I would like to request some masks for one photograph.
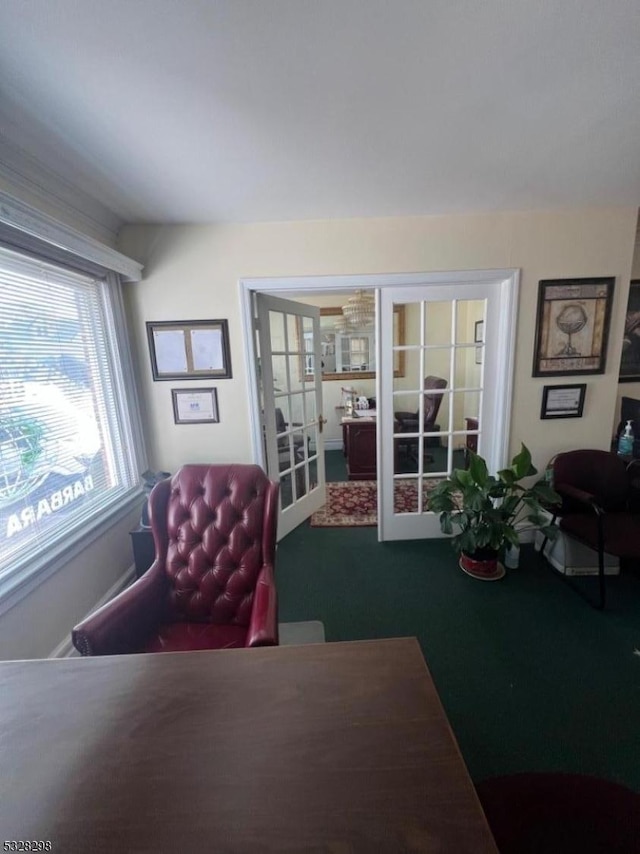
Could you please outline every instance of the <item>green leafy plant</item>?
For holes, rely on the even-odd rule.
[[[509,467],[498,472],[496,477],[490,474],[484,459],[473,452],[469,452],[468,469],[454,469],[451,476],[438,484],[430,495],[429,509],[440,514],[440,529],[446,534],[453,534],[452,545],[457,552],[482,559],[495,555],[504,545],[518,545],[518,530],[514,523],[524,521],[550,538],[556,537],[557,530],[543,514],[545,507],[558,503],[561,497],[542,479],[529,488],[519,482],[538,473],[532,463],[529,449],[522,443],[520,452],[514,457]]]

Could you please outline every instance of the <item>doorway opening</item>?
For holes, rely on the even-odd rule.
[[[376,480],[379,540],[442,536],[425,502],[393,503],[400,486],[406,491],[410,480],[418,497],[434,475],[446,475],[464,459],[465,448],[476,447],[494,471],[507,461],[519,273],[518,269],[440,273],[255,279],[241,280],[247,364],[250,381],[252,431],[254,459],[282,483],[281,472],[269,464],[269,448],[283,438],[269,412],[279,398],[305,400],[311,375],[320,381],[316,409],[308,408],[301,422],[290,409],[285,435],[291,463],[284,474],[295,480],[294,432],[298,431],[310,450],[297,466],[308,475],[313,461],[316,482],[307,479],[292,504],[281,508],[281,521],[286,516],[297,525],[311,514],[314,500],[325,493],[324,448],[343,451],[345,435],[340,408],[344,386],[354,388],[375,405],[373,431],[368,438],[368,460],[374,459],[372,479]],[[336,353],[335,317],[332,341],[322,342],[322,326],[356,289],[375,291],[376,313],[371,338],[358,334],[360,339],[352,349],[340,339],[340,355]],[[258,319],[260,295],[304,305],[318,313],[302,333],[292,333],[284,351],[259,338],[266,318]],[[266,388],[264,365],[275,360],[289,372],[285,389],[270,377]],[[398,411],[415,416],[409,428],[399,425]],[[428,419],[428,403],[439,402],[438,420]],[[427,381],[435,377],[446,384],[434,392]],[[321,372],[323,360],[326,368],[337,368],[323,382]],[[404,339],[398,339],[399,314],[404,318]],[[303,498],[304,512],[292,513],[289,506],[296,506]],[[461,365],[477,365],[478,371],[461,370]],[[293,527],[282,525],[282,537]],[[272,319],[268,325],[276,326],[283,321]],[[434,323],[437,315],[449,321]],[[365,426],[358,412],[358,428]]]

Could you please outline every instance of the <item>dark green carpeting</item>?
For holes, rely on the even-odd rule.
[[[347,480],[347,475],[346,460],[341,450],[334,450],[332,451],[325,451],[325,478],[327,482],[341,482]]]
[[[341,450],[325,451],[325,477],[327,482],[336,482],[348,480],[345,456]],[[425,466],[425,470],[434,472],[446,470],[447,460],[447,453],[446,448],[430,448],[429,453],[434,459]],[[409,473],[416,470],[416,463],[401,455],[400,462],[402,473]],[[453,468],[464,468],[464,452],[456,449],[453,454]]]
[[[473,779],[522,771],[567,771],[602,776],[640,791],[640,654],[640,578],[625,575],[610,582],[610,609],[599,614],[542,565],[531,547],[523,547],[521,566],[496,583],[471,580],[459,570],[448,540],[378,543],[375,528],[321,529],[304,524],[279,543],[276,569],[281,621],[322,620],[328,641],[407,636],[417,636]]]

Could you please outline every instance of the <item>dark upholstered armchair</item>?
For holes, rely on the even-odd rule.
[[[599,450],[577,450],[556,455],[553,462],[553,487],[563,500],[555,514],[561,531],[598,552],[599,600],[590,603],[601,609],[605,607],[605,589],[604,554],[610,554],[624,560],[640,560],[640,509],[634,475],[638,470],[610,452]]]
[[[423,401],[423,432],[440,432],[440,427],[436,421],[443,397],[443,391],[447,386],[447,380],[431,375],[424,378],[423,386],[424,390]],[[414,412],[396,411],[394,415],[397,426],[397,432],[408,433],[417,433],[419,429],[419,411]],[[397,443],[400,448],[404,448],[408,454],[417,457],[418,439],[414,437],[402,441],[397,438]],[[425,448],[439,446],[440,442],[437,437],[425,437],[424,442]]]
[[[72,641],[81,655],[99,655],[277,645],[277,601],[274,580],[278,488],[257,465],[188,465],[154,487],[149,498],[149,512],[156,553],[154,564],[136,582],[73,629]]]

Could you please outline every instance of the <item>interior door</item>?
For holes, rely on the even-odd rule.
[[[381,290],[381,352],[379,424],[379,469],[382,473],[379,495],[379,539],[384,540],[442,537],[438,516],[427,509],[430,489],[455,468],[465,468],[469,449],[476,450],[486,458],[490,469],[494,471],[504,464],[505,435],[509,428],[501,421],[498,388],[509,386],[510,368],[505,362],[499,341],[509,338],[509,333],[500,330],[501,293],[502,281],[386,288]],[[405,346],[394,346],[392,328],[393,309],[399,305],[405,306]],[[405,369],[402,376],[394,375],[394,357],[400,349],[405,353]]]
[[[322,506],[326,499],[322,404],[320,310],[316,307],[257,293],[256,297],[261,409],[266,464],[269,477],[280,482],[280,509],[277,539],[282,538]]]

